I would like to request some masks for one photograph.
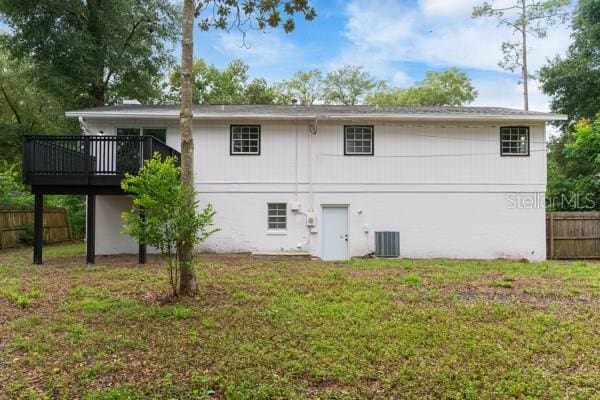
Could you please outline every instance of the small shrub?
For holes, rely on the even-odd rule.
[[[34,226],[32,223],[25,225],[24,229],[21,232],[19,236],[19,242],[25,245],[32,245],[34,241]]]
[[[25,308],[31,304],[31,300],[40,297],[40,292],[37,290],[33,290],[28,293],[22,293],[15,289],[11,288],[2,291],[2,295],[8,299],[12,303],[17,306],[21,308]]]
[[[489,286],[493,287],[512,288],[513,288],[513,284],[512,281],[507,281],[501,280],[503,281],[496,280],[492,280],[489,284]]]
[[[241,290],[236,290],[232,295],[233,299],[238,300],[244,300],[248,298],[248,294],[245,292]]]
[[[209,317],[202,319],[202,324],[205,328],[209,329],[215,326],[215,322],[213,318]]]
[[[419,286],[421,283],[421,279],[419,276],[415,275],[409,275],[404,278],[404,282],[407,284],[415,286]]]
[[[213,229],[213,220],[215,212],[211,204],[197,213],[198,202],[195,198],[195,192],[193,188],[189,188],[182,183],[180,178],[181,168],[177,166],[175,157],[168,157],[163,161],[159,154],[155,153],[152,159],[145,161],[144,166],[136,175],[125,174],[125,178],[121,182],[122,189],[133,197],[133,207],[130,211],[121,213],[124,224],[124,233],[136,239],[139,243],[156,247],[167,260],[167,267],[170,285],[174,295],[178,296],[178,286],[180,282],[180,269],[192,268],[191,272],[195,275],[193,265],[185,265],[180,263],[180,250],[184,244],[192,246],[205,240],[218,229]],[[191,211],[188,206],[189,202],[194,203]],[[191,238],[192,243],[185,242]]]
[[[152,316],[164,319],[188,319],[193,317],[196,315],[196,311],[181,305],[171,305],[169,306],[157,307],[153,308],[151,314]]]

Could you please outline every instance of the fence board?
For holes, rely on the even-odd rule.
[[[547,212],[546,217],[547,249],[547,258],[570,259],[600,258],[600,212],[591,211],[587,212]]]
[[[22,232],[24,232],[27,226],[33,224],[34,220],[34,214],[33,207],[0,206],[0,249],[14,247],[19,245]],[[43,220],[43,235],[45,243],[51,243],[62,242],[72,240],[71,232],[69,224],[67,210],[61,207],[44,207]]]

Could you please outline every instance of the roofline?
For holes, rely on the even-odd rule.
[[[420,114],[401,114],[397,113],[387,114],[332,114],[324,115],[264,114],[243,114],[203,113],[194,115],[194,120],[223,120],[230,119],[241,120],[245,119],[282,120],[346,120],[350,119],[410,121],[417,120],[429,121],[450,120],[462,121],[485,120],[536,121],[564,121],[569,119],[566,114],[517,114],[513,115],[499,114],[448,114],[442,113]],[[152,119],[179,119],[179,112],[154,112],[100,111],[68,111],[64,114],[68,117],[99,118],[129,118]]]

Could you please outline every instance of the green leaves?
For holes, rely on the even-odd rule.
[[[194,62],[193,69],[194,79],[192,91],[193,102],[199,104],[273,104],[278,97],[277,91],[262,78],[258,78],[248,81],[248,65],[240,60],[233,60],[225,69],[220,69],[212,65],[207,64],[204,60],[200,59]],[[178,65],[170,74],[170,97],[174,100],[179,100],[179,93],[181,85],[181,70]]]
[[[192,240],[194,244],[203,241],[217,230],[212,227],[215,211],[210,204],[199,213],[196,212],[197,202],[194,202],[194,206],[191,212],[187,211],[186,204],[194,194],[193,189],[182,184],[180,178],[180,169],[176,164],[175,157],[168,157],[163,161],[157,152],[152,159],[146,161],[143,169],[136,175],[127,174],[122,183],[122,189],[133,196],[133,209],[122,214],[125,233],[137,239],[140,243],[152,246],[160,250],[162,254],[170,258],[177,254],[177,250],[184,240]]]
[[[404,89],[387,89],[368,96],[366,100],[367,104],[394,105],[417,106],[461,106],[472,102],[476,98],[478,93],[473,86],[469,77],[463,72],[456,68],[452,68],[442,72],[429,71],[423,81],[417,82],[414,86]]]
[[[226,30],[237,29],[244,34],[252,29],[264,30],[281,26],[287,34],[295,29],[294,17],[298,14],[304,16],[304,20],[311,21],[317,16],[316,11],[310,4],[310,0],[199,0],[197,4],[196,15],[200,17],[199,28],[204,31],[211,29]]]
[[[600,2],[592,0],[581,0],[574,19],[573,28],[573,35],[574,41],[569,48],[565,58],[557,57],[547,63],[540,71],[540,79],[543,91],[552,97],[551,107],[553,111],[568,114],[572,123],[583,118],[592,119],[600,109]]]
[[[171,2],[160,0],[69,1],[61,0],[0,0],[0,9],[5,21],[14,33],[7,41],[14,56],[29,59],[35,69],[35,78],[40,87],[65,99],[70,107],[112,104],[124,98],[134,98],[143,102],[153,100],[159,96],[159,84],[165,68],[173,62],[169,43],[177,40],[179,29],[179,7]]]
[[[584,120],[576,124],[573,132],[556,140],[549,145],[550,149],[548,160],[548,182],[547,197],[550,201],[550,208],[554,210],[568,210],[587,209],[591,207],[596,210],[600,208],[600,113],[596,120],[592,122]]]
[[[324,100],[326,104],[334,104],[353,105],[358,104],[371,92],[379,86],[383,86],[383,82],[378,81],[360,66],[352,65],[345,65],[337,70],[328,73],[324,85]]]
[[[299,104],[308,106],[323,98],[323,77],[321,71],[316,69],[306,71],[298,71],[290,80],[279,83],[277,87],[281,94],[282,102],[290,104],[292,99],[298,100]]]

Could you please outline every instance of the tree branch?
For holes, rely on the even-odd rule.
[[[82,13],[78,14],[72,11],[65,7],[63,7],[63,10],[67,13],[79,19],[81,19],[85,21],[88,21],[88,18]]]
[[[511,7],[501,8],[492,8],[491,11],[497,12],[501,12],[510,10],[515,9],[519,9],[522,7],[518,6],[509,6]]]
[[[524,28],[517,25],[516,24],[504,19],[499,19],[500,22],[511,27],[516,30],[520,32],[522,32],[523,29]]]
[[[20,116],[16,108],[10,99],[3,85],[0,85],[0,91],[1,91],[6,102],[13,113],[16,119],[18,124],[21,125],[22,121]]]
[[[150,24],[157,21],[154,18],[154,20],[144,16],[138,21],[133,24],[132,28],[129,33],[124,42],[122,48],[117,57],[118,60],[123,54],[126,49],[130,43],[134,35],[140,26],[144,21],[148,22]],[[109,70],[106,78],[104,81],[104,87],[108,86],[111,78],[115,71],[113,70]]]

